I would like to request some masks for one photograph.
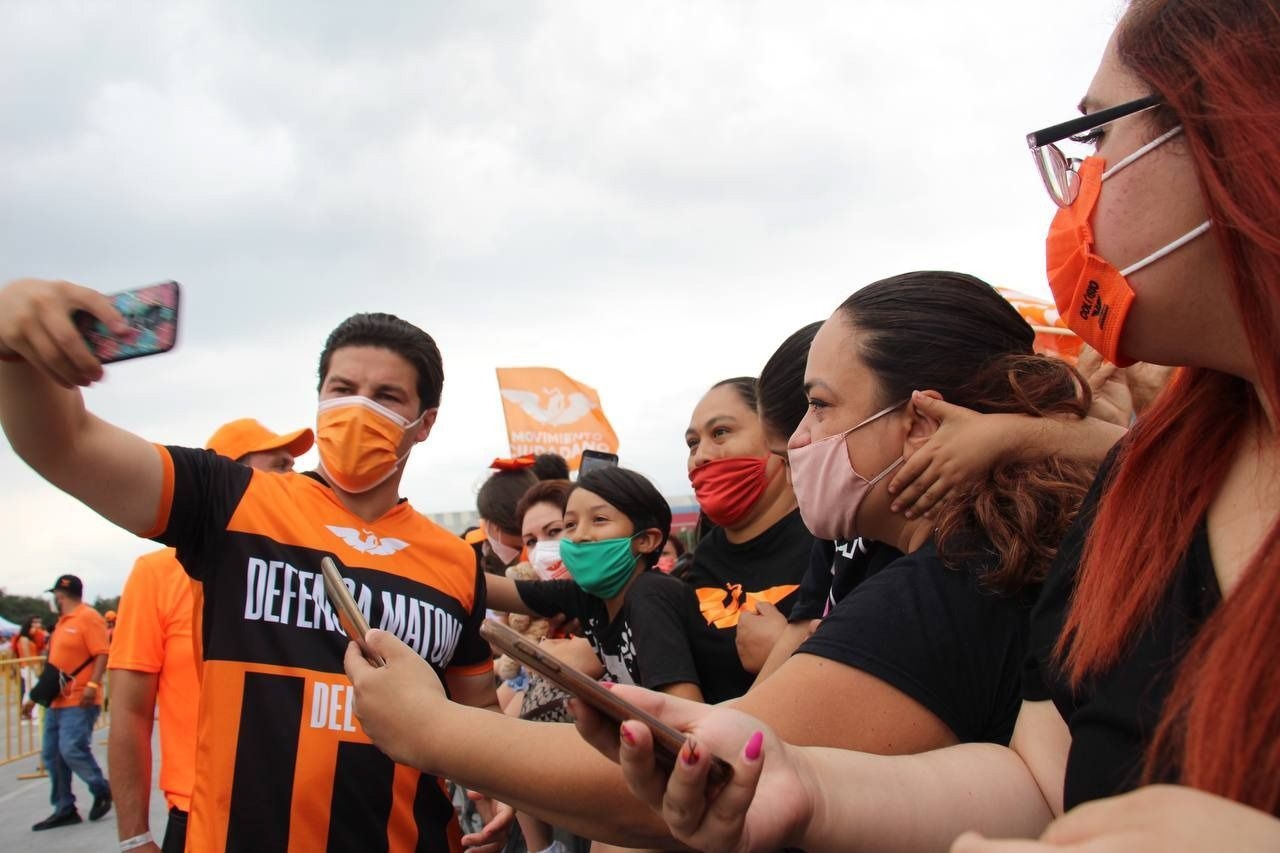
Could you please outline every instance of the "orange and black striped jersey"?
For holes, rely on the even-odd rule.
[[[366,736],[355,714],[351,686],[342,669],[347,642],[327,601],[318,562],[325,554],[334,557],[356,602],[371,625],[392,632],[427,660],[438,673],[480,674],[492,668],[490,650],[477,631],[484,616],[484,582],[468,545],[419,514],[404,500],[372,523],[350,514],[325,483],[313,475],[259,473],[207,451],[159,447],[165,469],[165,491],[154,532],[157,540],[176,548],[179,562],[201,586],[201,633],[204,657],[197,741],[196,775],[188,837],[188,851],[458,851],[460,832],[440,780],[389,760]]]

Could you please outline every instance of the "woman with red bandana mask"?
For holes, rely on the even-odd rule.
[[[714,525],[697,543],[686,578],[695,588],[708,626],[719,632],[726,643],[734,642],[741,615],[756,612],[759,604],[784,616],[789,612],[815,541],[799,516],[783,458],[770,454],[757,408],[756,380],[747,376],[718,382],[698,401],[686,431],[689,477],[704,516]],[[743,691],[764,660],[744,661]]]

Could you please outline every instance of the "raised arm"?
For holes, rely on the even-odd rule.
[[[138,535],[153,531],[162,497],[163,475],[161,456],[148,441],[104,421],[87,411],[79,388],[101,379],[104,371],[80,337],[71,319],[75,310],[87,310],[119,333],[128,329],[105,296],[66,282],[19,280],[0,289],[0,425],[16,453],[41,476],[119,526]]]

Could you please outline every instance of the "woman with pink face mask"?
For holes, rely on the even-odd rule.
[[[484,481],[477,494],[477,510],[480,516],[480,527],[467,539],[476,551],[478,564],[488,575],[499,575],[518,562],[523,553],[523,541],[516,506],[526,491],[539,481],[532,470],[534,461],[531,456],[527,461],[500,459],[494,461],[495,471]]]

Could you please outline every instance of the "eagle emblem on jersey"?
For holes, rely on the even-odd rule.
[[[327,525],[327,529],[341,539],[350,547],[358,552],[372,556],[388,556],[394,554],[408,546],[406,541],[394,538],[381,538],[371,531],[337,526]]]

